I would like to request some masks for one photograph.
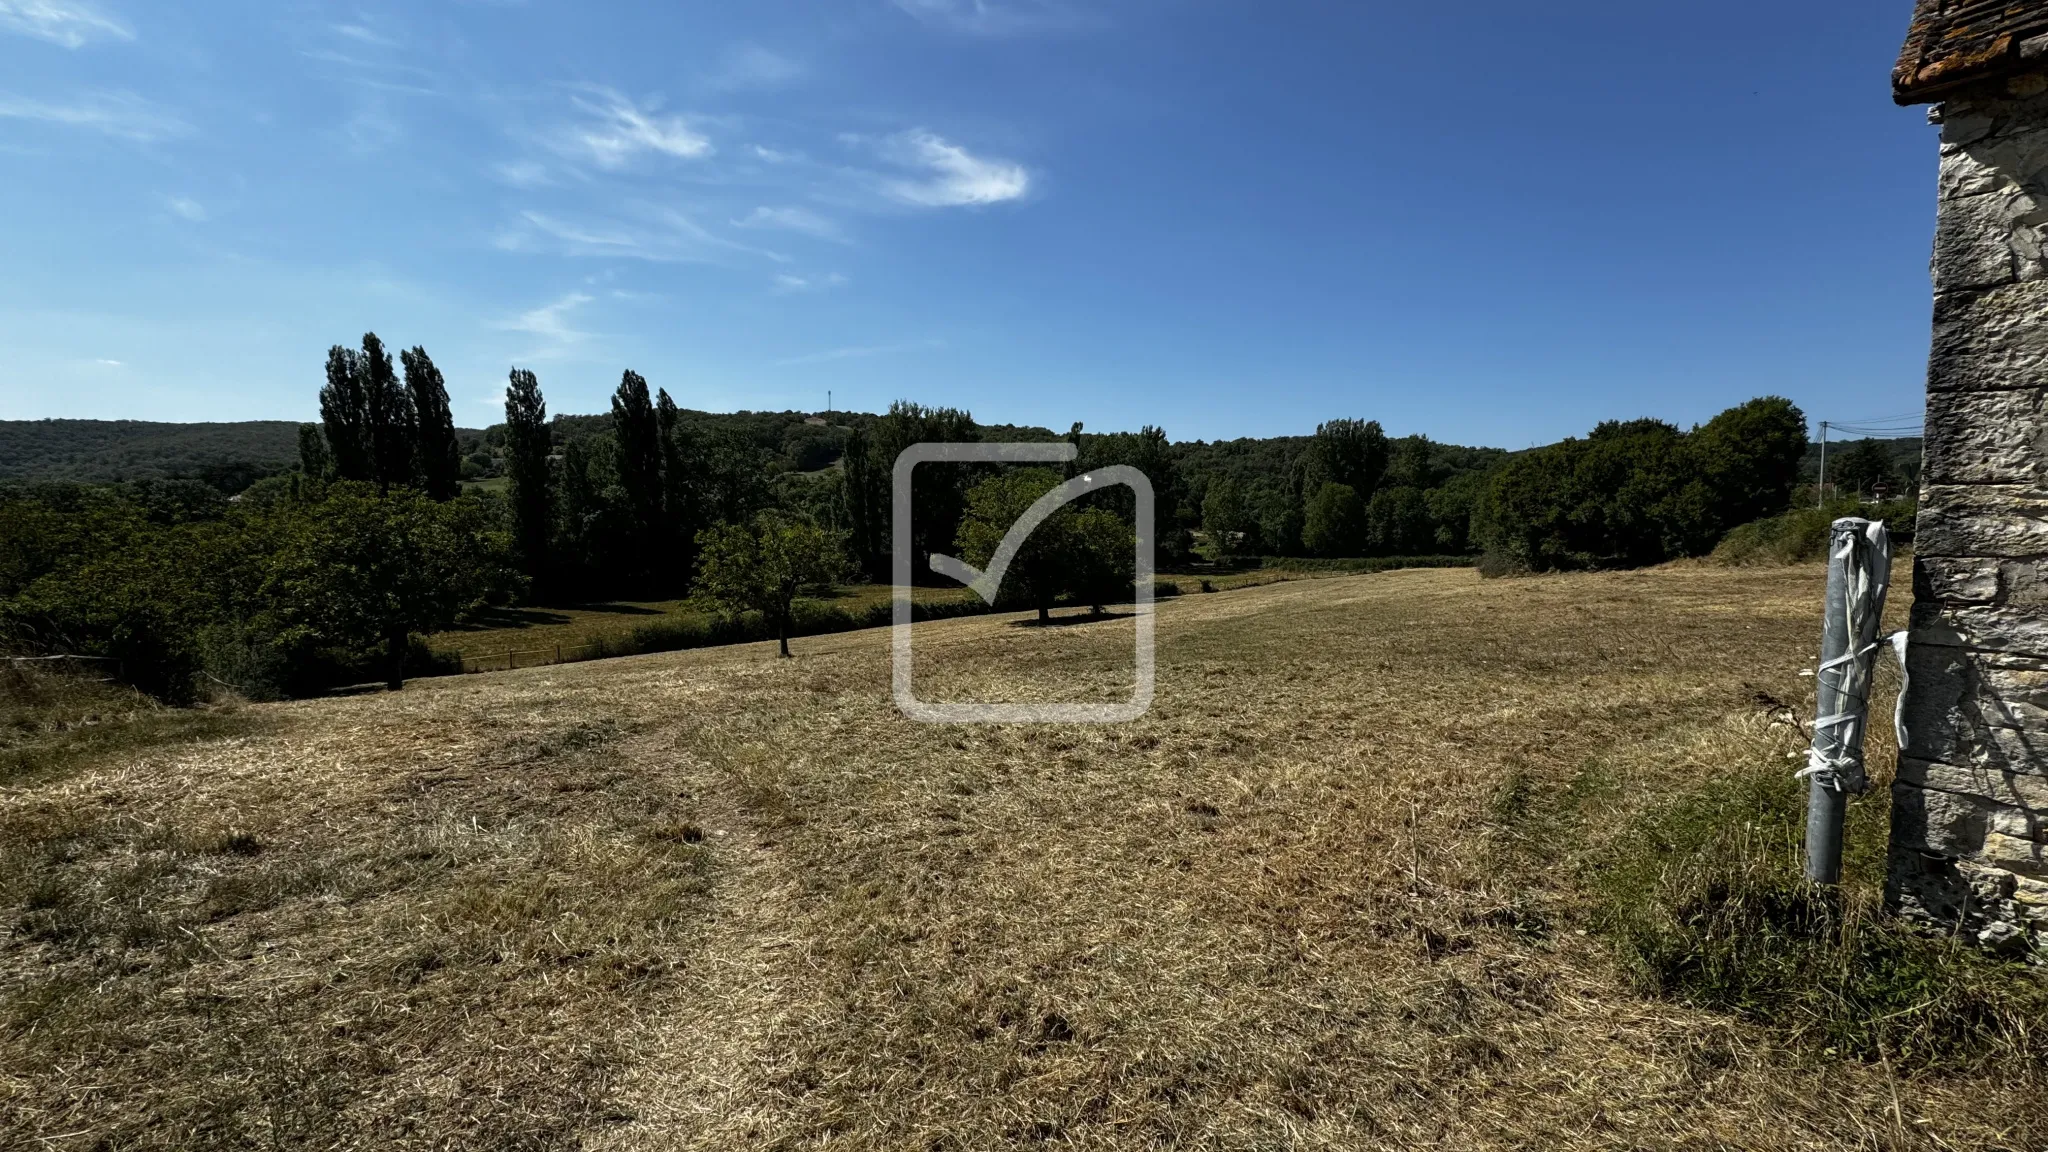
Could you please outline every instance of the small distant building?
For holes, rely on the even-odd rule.
[[[1919,0],[1892,84],[1898,104],[1933,104],[1928,118],[1941,126],[1937,222],[1932,265],[1933,321],[1904,722],[1906,735],[1894,791],[1889,897],[1902,913],[1942,925],[1987,946],[2048,961],[2048,250],[2048,0]]]

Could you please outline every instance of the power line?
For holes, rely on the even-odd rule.
[[[1914,411],[1905,413],[1838,421],[1825,421],[1831,426],[1854,423],[1887,423],[1905,420],[1918,421],[1924,417],[1924,411]]]
[[[1924,436],[1924,413],[1905,413],[1890,416],[1869,418],[1853,421],[1820,421],[1820,457],[1818,481],[1816,485],[1817,507],[1824,505],[1825,501],[1829,438],[1830,431],[1844,433],[1862,440],[1883,439],[1906,439]]]

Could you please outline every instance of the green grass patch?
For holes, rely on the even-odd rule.
[[[98,678],[89,670],[73,671],[36,663],[0,662],[0,786],[52,778],[100,758],[233,735],[249,730],[256,721],[251,710],[230,704],[189,707],[168,707],[129,687]]]
[[[1742,769],[1654,805],[1590,855],[1595,927],[1611,941],[1628,973],[1644,991],[1763,1023],[1824,1054],[1917,1067],[1959,1069],[2048,1062],[2048,981],[2023,964],[1996,960],[1963,943],[1917,930],[1884,914],[1880,897],[1887,826],[1881,795],[1853,803],[1845,840],[1845,883],[1833,889],[1808,883],[1801,874],[1805,787],[1779,764]]]

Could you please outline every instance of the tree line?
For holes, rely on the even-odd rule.
[[[130,681],[171,700],[219,684],[256,696],[287,695],[372,677],[394,683],[435,664],[422,638],[496,606],[693,596],[720,613],[758,613],[787,648],[796,596],[820,585],[890,579],[892,473],[897,454],[914,443],[1067,439],[1078,457],[1066,467],[922,466],[913,477],[912,572],[930,581],[929,556],[942,551],[984,566],[1017,515],[1069,475],[1122,463],[1141,469],[1156,491],[1154,553],[1162,571],[1266,556],[1485,555],[1492,571],[1635,565],[1706,552],[1727,528],[1785,508],[1806,446],[1804,416],[1783,398],[1751,400],[1690,431],[1656,420],[1603,423],[1587,436],[1516,454],[1387,436],[1373,420],[1331,419],[1303,438],[1173,443],[1161,427],[1109,433],[978,424],[967,411],[899,401],[883,413],[713,415],[686,411],[635,371],[624,371],[603,417],[551,416],[536,374],[515,367],[507,380],[504,421],[465,448],[454,426],[444,379],[422,346],[393,354],[372,334],[328,351],[318,422],[300,427],[298,469],[256,482],[231,500],[201,482],[0,486],[0,642],[17,651],[86,653],[116,661]],[[1011,567],[1000,606],[1048,612],[1063,604],[1100,611],[1131,597],[1136,524],[1128,489],[1092,492],[1040,527]],[[463,481],[481,473],[505,478],[487,488]]]

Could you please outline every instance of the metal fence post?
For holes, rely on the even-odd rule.
[[[1816,671],[1816,716],[1807,767],[1799,774],[1809,780],[1805,875],[1812,881],[1832,885],[1840,880],[1843,825],[1848,797],[1868,790],[1863,758],[1870,683],[1890,575],[1891,547],[1885,524],[1847,516],[1832,523],[1820,663]]]

